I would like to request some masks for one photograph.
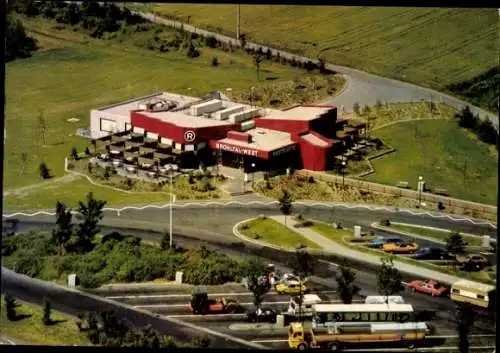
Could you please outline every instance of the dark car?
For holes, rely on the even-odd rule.
[[[448,260],[453,259],[453,256],[450,254],[444,249],[440,248],[426,247],[427,248],[422,248],[417,251],[414,255],[414,258],[418,260]]]
[[[277,314],[275,310],[269,308],[265,308],[259,309],[253,308],[248,310],[247,315],[247,320],[251,322],[266,322],[275,323],[277,318]]]

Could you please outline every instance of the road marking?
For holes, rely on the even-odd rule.
[[[106,296],[105,298],[113,300],[114,299],[142,299],[165,298],[187,297],[191,297],[192,294],[164,294],[160,295],[146,295],[114,296]],[[235,293],[208,293],[209,296],[219,296],[223,297],[238,296],[253,296],[252,292],[239,292]],[[319,291],[318,294],[332,294],[336,293],[336,291]],[[273,295],[281,295],[275,292],[272,292],[265,294],[266,296]]]
[[[405,348],[372,348],[370,349],[348,349],[342,350],[345,352],[409,352],[409,350]],[[415,348],[410,351],[415,352],[434,352],[442,350],[447,350],[458,351],[458,348],[455,346],[436,346],[438,347],[433,347]],[[495,349],[495,346],[471,346],[468,350],[478,349],[476,350],[482,349],[480,350],[487,349]]]
[[[132,307],[137,308],[159,308],[178,307],[187,307],[190,305],[188,304],[151,304],[149,305],[136,305]],[[277,302],[263,302],[262,304],[263,306],[272,305],[283,305],[288,304],[291,302],[289,301],[279,301]],[[322,303],[326,304],[330,304],[341,303],[341,301],[322,301]],[[238,303],[238,304],[243,305],[253,305],[253,302],[246,302],[242,303]]]
[[[181,315],[168,315],[165,317],[174,318],[182,318],[189,317],[193,318],[218,317],[230,317],[237,318],[246,317],[246,314],[211,314],[199,315],[187,314],[183,314]]]
[[[274,340],[268,339],[270,340],[253,340],[250,342],[257,343],[278,343],[287,342],[289,341],[285,339],[279,340]]]

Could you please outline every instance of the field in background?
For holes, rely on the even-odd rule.
[[[268,62],[261,64],[261,81],[257,81],[256,72],[250,57],[242,53],[227,53],[207,48],[201,48],[201,56],[194,59],[187,58],[184,52],[172,51],[165,54],[138,48],[130,43],[107,40],[95,40],[83,34],[67,29],[57,30],[55,22],[37,19],[23,19],[28,32],[38,40],[42,49],[31,58],[8,63],[6,67],[6,94],[7,98],[6,119],[7,134],[5,159],[4,188],[9,189],[39,182],[38,164],[44,160],[55,177],[63,175],[63,161],[74,145],[80,152],[89,144],[86,139],[74,136],[77,128],[89,126],[89,109],[161,90],[197,96],[215,90],[225,90],[230,87],[236,92],[249,89],[252,85],[262,85],[266,76],[276,77],[273,84],[294,79],[305,71]],[[41,111],[47,123],[45,147],[43,144],[38,122]],[[217,55],[222,65],[215,67],[211,66],[212,57]],[[22,152],[27,154],[26,165],[22,165]],[[68,122],[72,118],[80,119],[76,122]]]
[[[444,91],[448,85],[469,80],[498,65],[498,14],[496,9],[410,8],[373,7],[241,5],[241,33],[245,33],[248,40],[291,51],[314,58],[322,55],[331,63],[352,67],[383,76],[407,81]],[[142,9],[173,17],[196,26],[234,36],[236,32],[236,5],[148,4],[144,4]],[[484,103],[479,98],[478,103]]]
[[[452,120],[426,120],[397,124],[374,131],[373,135],[379,138],[387,144],[395,148],[396,152],[371,161],[376,173],[362,179],[394,186],[400,181],[407,181],[415,190],[418,176],[423,176],[429,187],[434,188],[446,189],[451,197],[495,205],[497,201],[497,192],[498,154],[493,146],[489,146],[479,141],[470,133],[458,127],[457,122]]]

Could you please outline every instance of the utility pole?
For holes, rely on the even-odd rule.
[[[240,36],[240,4],[238,4],[237,7],[237,20],[236,37],[238,38],[236,38],[239,42]]]

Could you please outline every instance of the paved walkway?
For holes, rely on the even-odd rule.
[[[339,244],[328,239],[309,228],[294,228],[294,225],[298,222],[294,221],[290,215],[287,220],[287,227],[322,246],[324,250],[344,257],[358,261],[372,263],[370,264],[380,265],[381,263],[380,257],[365,253],[360,252]],[[458,277],[453,276],[440,272],[421,267],[400,262],[394,260],[394,267],[403,272],[417,276],[431,278],[447,284],[451,284],[463,279]],[[285,216],[274,216],[269,218],[272,218],[285,226]]]

